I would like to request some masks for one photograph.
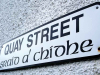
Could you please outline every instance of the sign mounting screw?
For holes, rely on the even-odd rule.
[[[100,52],[100,47],[98,47],[98,51]]]
[[[98,7],[97,5],[96,9],[100,8]]]

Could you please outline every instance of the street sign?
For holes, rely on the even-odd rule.
[[[74,59],[83,57],[87,57],[92,56],[99,55],[100,53],[98,49],[100,45],[100,3],[98,2],[93,4],[92,4],[83,8],[79,9],[75,11],[60,17],[51,21],[36,28],[29,31],[28,32],[17,37],[3,45],[0,56],[0,71],[7,70],[19,69],[19,68],[32,66],[33,67],[40,64],[41,65],[44,63],[48,63],[65,60]]]

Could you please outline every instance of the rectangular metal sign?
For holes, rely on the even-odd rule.
[[[99,5],[100,3],[95,3],[90,5],[75,11],[65,15],[47,23],[28,32],[4,44],[0,54],[0,71],[5,70],[14,69],[24,67],[38,65],[36,64],[48,63],[56,61],[66,60],[71,59],[85,57],[91,56],[98,55],[100,54],[98,48],[100,45],[100,5]]]

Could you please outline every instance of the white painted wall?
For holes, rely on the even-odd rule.
[[[0,50],[2,46],[2,45],[13,38],[22,34],[28,31],[45,23],[63,15],[78,9],[93,3],[96,2],[100,2],[100,0],[0,0]],[[72,62],[65,63],[60,65],[54,65],[50,66],[42,67],[33,68],[24,70],[20,70],[5,72],[0,72],[0,75],[100,75],[100,57],[96,58],[90,59],[88,59],[76,62],[72,61]]]

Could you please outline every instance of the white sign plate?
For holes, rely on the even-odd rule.
[[[95,3],[90,5],[75,11],[61,17],[49,22],[26,33],[4,44],[0,54],[0,71],[5,70],[13,69],[30,66],[34,66],[33,67],[38,64],[47,63],[58,61],[71,59],[85,57],[99,55],[98,47],[100,46],[100,5],[99,5],[100,3]]]

